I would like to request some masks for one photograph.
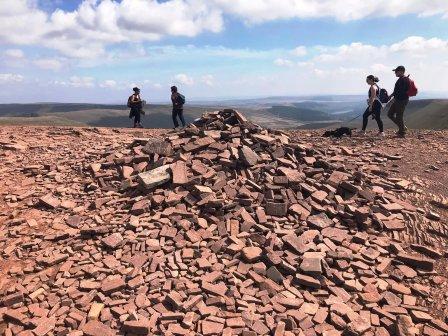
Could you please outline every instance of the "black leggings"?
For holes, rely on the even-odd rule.
[[[179,117],[180,121],[181,121],[183,126],[185,126],[185,122],[183,114],[183,109],[174,109],[173,107],[172,114],[172,119],[175,127],[178,127],[179,125],[177,120],[177,116]]]
[[[376,99],[373,104],[372,110],[370,113],[369,108],[370,107],[367,108],[363,115],[363,123],[362,130],[365,131],[367,127],[368,121],[368,116],[373,115],[378,125],[379,131],[383,133],[383,123],[381,119],[381,111],[382,107],[380,102]]]

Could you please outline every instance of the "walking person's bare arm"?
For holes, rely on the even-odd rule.
[[[369,111],[372,112],[373,106],[375,100],[377,95],[376,94],[376,90],[374,86],[372,85],[370,89],[370,93],[369,104],[368,103],[369,107]]]

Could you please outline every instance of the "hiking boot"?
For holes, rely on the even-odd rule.
[[[384,132],[380,132],[377,134],[381,137],[385,137],[385,133]]]
[[[408,127],[406,126],[404,126],[404,131],[405,135],[408,131]],[[397,129],[396,134],[404,133],[403,132],[400,132],[400,130],[398,130]]]
[[[361,130],[357,133],[361,136],[365,136],[367,133],[365,132],[367,131]]]

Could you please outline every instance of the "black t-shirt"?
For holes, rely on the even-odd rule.
[[[409,98],[408,94],[407,94],[409,87],[409,81],[407,77],[403,76],[398,79],[395,85],[394,91],[394,95],[395,99],[400,100],[408,100]]]

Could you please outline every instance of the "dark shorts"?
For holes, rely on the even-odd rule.
[[[134,123],[140,123],[141,117],[140,109],[131,109],[130,114],[130,118],[134,118]]]

